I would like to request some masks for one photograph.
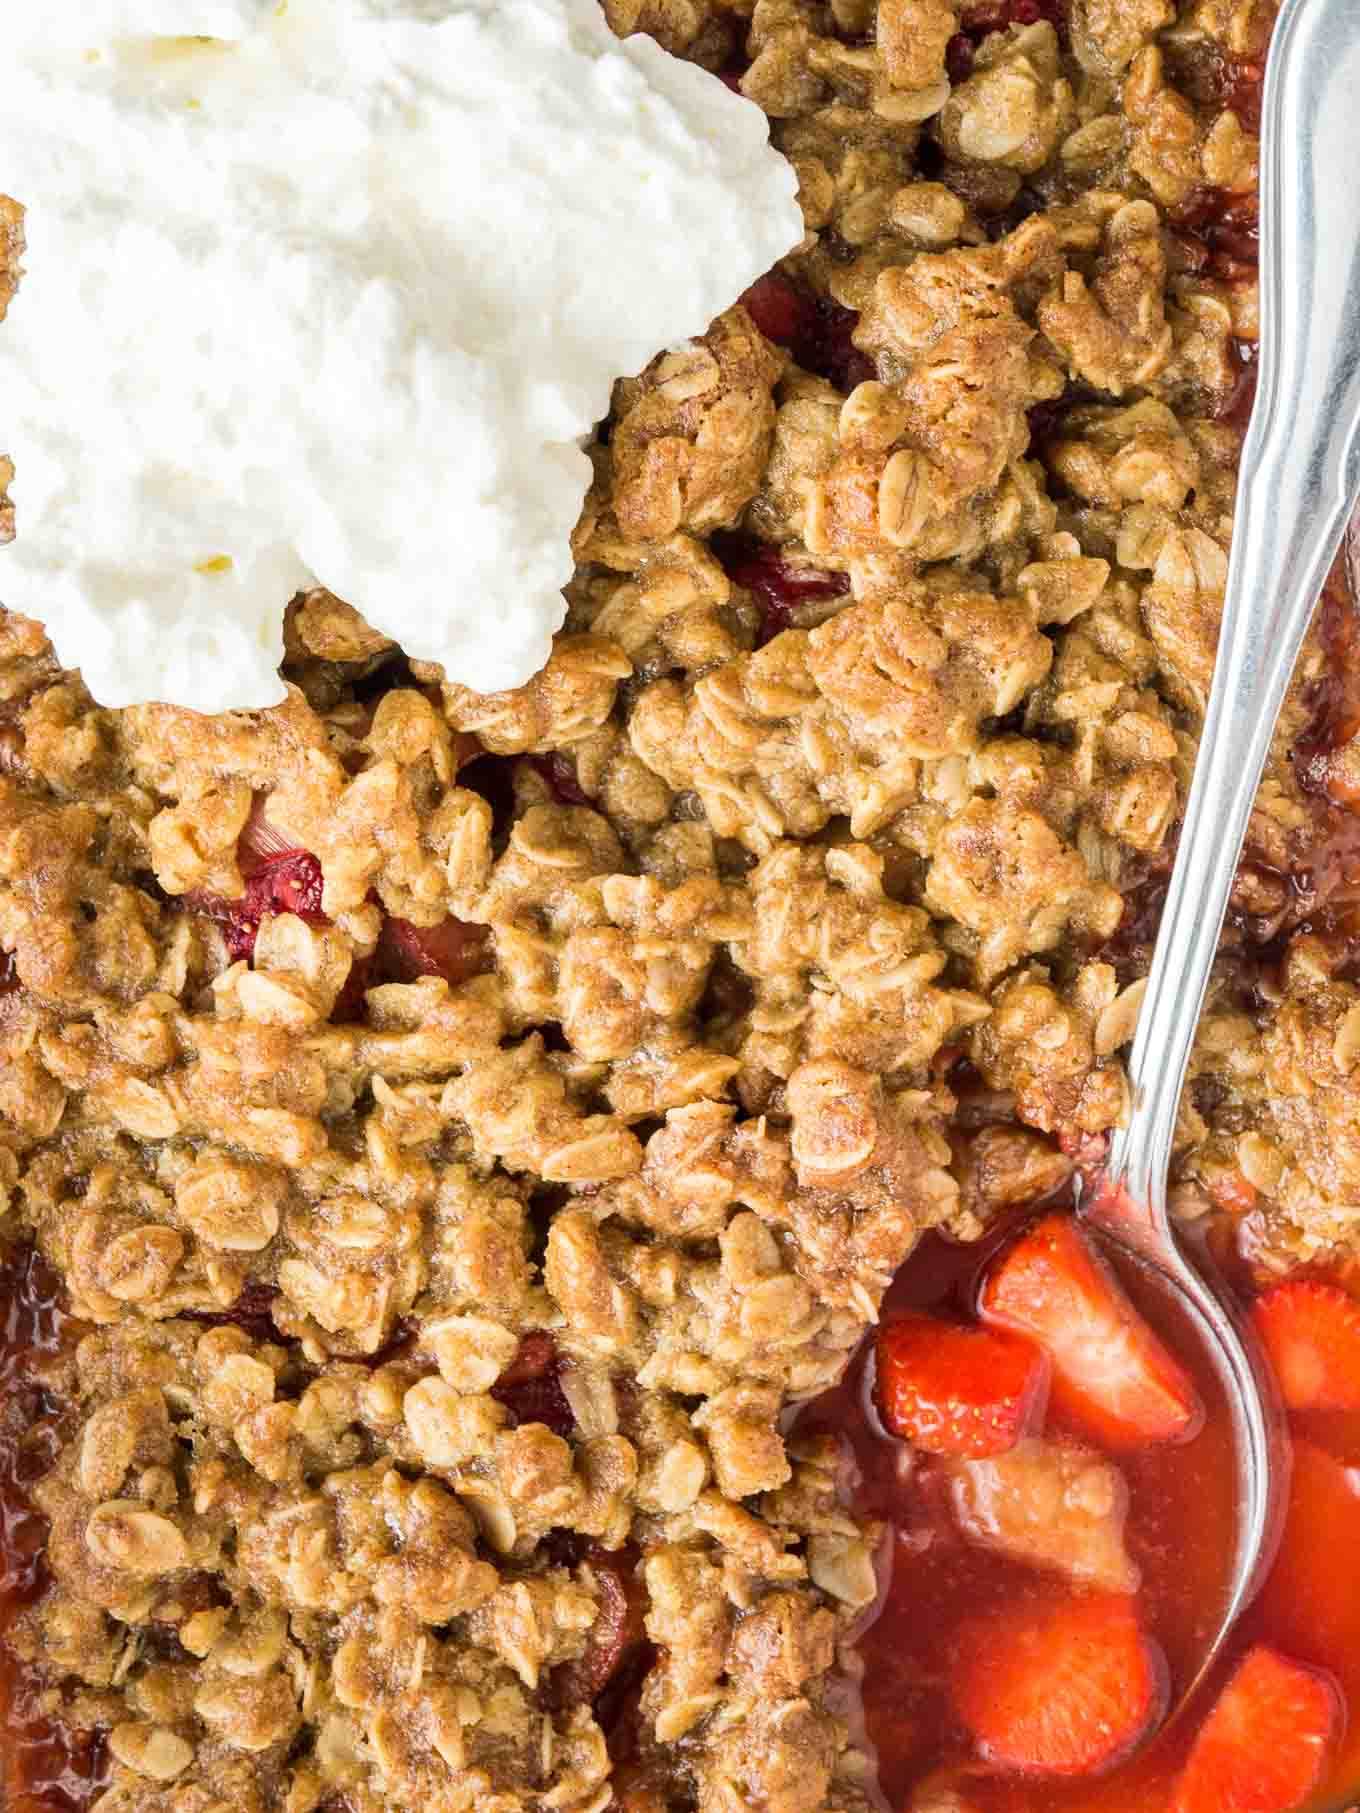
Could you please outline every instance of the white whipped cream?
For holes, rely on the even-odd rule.
[[[16,43],[96,47],[118,37],[183,36],[206,35],[239,39],[281,10],[279,0],[73,0],[69,5],[46,0],[35,0],[34,4],[17,6],[5,20],[5,42],[8,47]]]
[[[700,330],[802,236],[793,171],[770,147],[759,110],[643,37],[617,41],[592,0],[127,0],[41,0],[44,27],[15,38],[0,85],[0,188],[27,207],[25,276],[0,331],[0,447],[14,458],[18,539],[0,555],[0,599],[46,623],[60,654],[110,706],[157,698],[208,711],[278,702],[282,609],[295,589],[322,582],[410,652],[484,691],[524,682],[546,659],[571,567],[568,540],[591,474],[579,441],[607,408],[612,379]],[[155,36],[209,27],[240,39],[207,44]],[[94,16],[107,37],[72,28]]]

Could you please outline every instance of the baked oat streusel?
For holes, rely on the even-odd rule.
[[[1124,1111],[1127,1044],[1212,662],[1254,321],[1255,86],[1270,18],[1254,0],[755,0],[604,0],[611,21],[699,61],[764,108],[801,181],[805,243],[698,341],[622,384],[598,439],[566,624],[547,669],[519,691],[485,698],[417,665],[323,592],[291,606],[283,707],[211,720],[166,707],[101,711],[28,620],[0,615],[0,1164],[16,1287],[4,1428],[13,1530],[10,1714],[34,1739],[9,1765],[15,1795],[53,1774],[37,1735],[55,1719],[73,1776],[107,1775],[100,1812],[857,1813],[875,1804],[846,1641],[875,1598],[877,1531],[846,1514],[830,1439],[785,1442],[784,1407],[834,1383],[923,1230],[974,1239],[1000,1211],[1058,1193]],[[1360,992],[1344,966],[1345,810],[1360,793],[1351,703],[1324,682],[1350,621],[1335,589],[1282,719],[1182,1120],[1176,1206],[1239,1216],[1263,1264],[1355,1245],[1360,1194]],[[20,1508],[21,1487],[50,1524],[45,1571]],[[0,298],[14,286],[22,232],[10,212]],[[60,1280],[72,1322],[42,1305]]]

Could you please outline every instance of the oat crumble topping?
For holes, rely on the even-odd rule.
[[[285,705],[211,720],[165,706],[101,711],[26,619],[0,614],[0,1201],[39,1339],[9,1367],[0,1434],[11,1494],[50,1522],[45,1564],[11,1565],[10,1720],[60,1724],[105,1813],[865,1813],[876,1804],[847,1641],[875,1597],[878,1530],[847,1515],[829,1438],[786,1441],[785,1407],[835,1382],[923,1231],[973,1239],[1012,1205],[1058,1195],[1125,1109],[1127,1046],[1212,664],[1254,323],[1255,91],[1270,15],[1252,0],[755,0],[604,0],[610,22],[710,67],[763,107],[801,182],[805,244],[697,341],[621,384],[597,442],[566,627],[544,672],[518,691],[482,697],[405,658],[337,598],[313,592],[288,613]],[[1302,661],[1260,799],[1183,1112],[1173,1191],[1180,1215],[1233,1214],[1264,1265],[1360,1245],[1360,992],[1349,968],[1347,808],[1360,796],[1360,720],[1337,677],[1352,615],[1338,575]],[[4,203],[0,303],[16,282],[23,226]]]

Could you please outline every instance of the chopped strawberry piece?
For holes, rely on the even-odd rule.
[[[1068,1216],[1050,1214],[1000,1257],[986,1278],[979,1306],[986,1321],[1029,1336],[1048,1352],[1053,1364],[1051,1403],[1107,1447],[1121,1448],[1189,1438],[1202,1425],[1203,1409],[1191,1377],[1141,1317],[1110,1270],[1078,1225]]]
[[[1246,1653],[1200,1730],[1177,1788],[1172,1813],[1294,1813],[1318,1786],[1336,1731],[1339,1707],[1336,1692],[1324,1678],[1265,1646],[1256,1646]]]
[[[490,1395],[507,1408],[519,1423],[541,1423],[558,1435],[567,1436],[575,1428],[575,1417],[561,1384],[561,1360],[552,1335],[544,1330],[533,1330],[522,1337],[518,1351],[491,1389]]]
[[[316,856],[305,850],[294,850],[268,860],[247,879],[246,898],[257,911],[257,920],[264,915],[290,913],[315,921],[323,920],[322,901],[325,882]]]
[[[376,956],[377,971],[388,981],[411,982],[423,976],[438,976],[455,986],[491,968],[490,932],[482,925],[467,923],[450,916],[435,927],[419,927],[404,919],[389,916],[384,922]]]
[[[1283,1648],[1307,1661],[1328,1660],[1344,1671],[1347,1690],[1360,1704],[1360,1474],[1312,1441],[1295,1441],[1283,1535],[1280,1549],[1261,1594],[1262,1623]]]
[[[1134,1600],[1124,1595],[1100,1594],[1080,1598],[1044,1596],[1007,1606],[968,1622],[959,1633],[953,1689],[957,1711],[987,1761],[1013,1770],[1050,1775],[1078,1775],[1105,1769],[1129,1753],[1163,1714],[1167,1694],[1163,1659],[1140,1628]]]
[[[1214,1203],[1227,1213],[1236,1216],[1248,1215],[1255,1208],[1259,1194],[1256,1188],[1236,1167],[1204,1176],[1203,1181]]]
[[[1360,1304],[1339,1286],[1317,1279],[1296,1279],[1279,1284],[1257,1300],[1251,1319],[1280,1387],[1286,1406],[1293,1410],[1360,1410]]]
[[[1002,1330],[954,1324],[923,1315],[908,1315],[887,1324],[877,1336],[875,1397],[884,1423],[893,1434],[930,1453],[966,1458],[982,1458],[1007,1452],[1041,1419],[1050,1369],[1045,1354],[1029,1340]]]
[[[185,895],[185,905],[220,925],[231,961],[252,960],[260,923],[264,917],[292,913],[315,925],[330,923],[322,908],[325,881],[317,856],[299,846],[267,817],[267,795],[257,795],[238,841],[237,860],[245,881],[244,893],[235,899],[199,891]]]
[[[295,914],[313,924],[328,923],[321,906],[324,884],[319,860],[307,850],[292,849],[258,862],[248,871],[243,896],[233,899],[199,892],[184,896],[188,906],[214,920],[220,927],[232,962],[252,959],[261,920],[267,915]],[[242,850],[243,867],[247,854]]]

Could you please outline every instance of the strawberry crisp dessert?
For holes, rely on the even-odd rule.
[[[1072,1210],[1129,1103],[1125,1066],[1211,673],[1256,335],[1257,136],[1267,0],[602,0],[614,31],[646,33],[759,106],[800,184],[804,241],[696,339],[621,382],[596,436],[565,625],[545,669],[519,689],[485,696],[412,658],[322,589],[289,605],[281,706],[209,717],[163,704],[102,709],[29,618],[0,611],[0,1801],[15,1813],[1271,1813],[1342,1807],[1360,1780],[1360,720],[1355,591],[1339,564],[1299,667],[1258,802],[1181,1113],[1171,1192],[1185,1240],[1228,1279],[1276,1372],[1293,1446],[1279,1555],[1243,1625],[1181,1715],[1224,1601],[1235,1525],[1232,1425],[1215,1370],[1157,1281],[1115,1261]],[[0,305],[21,281],[22,215],[6,202]]]

